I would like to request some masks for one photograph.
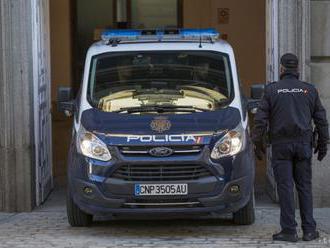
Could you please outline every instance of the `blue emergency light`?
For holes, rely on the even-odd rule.
[[[130,39],[136,39],[143,34],[142,33],[140,30],[123,30],[117,29],[119,30],[105,30],[102,34],[101,36],[103,40],[108,40],[106,41],[113,39],[123,39],[121,38]]]
[[[210,28],[208,29],[181,29],[180,32],[183,37],[201,37],[199,36],[208,37],[213,37],[218,38],[220,34],[219,33],[219,32],[214,29]]]
[[[121,29],[113,30],[105,30],[102,34],[102,40],[107,42],[112,41],[132,41],[155,40],[159,41],[168,40],[203,40],[203,41],[207,40],[212,42],[219,38],[220,34],[217,30],[210,28],[206,29],[175,29],[153,30],[125,30]]]

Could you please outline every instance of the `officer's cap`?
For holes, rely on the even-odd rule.
[[[281,65],[285,67],[285,68],[292,69],[297,69],[298,67],[298,60],[297,56],[291,53],[286,53],[288,54],[284,54],[281,58]]]

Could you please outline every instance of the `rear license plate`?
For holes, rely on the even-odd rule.
[[[169,195],[187,195],[188,193],[188,184],[136,184],[135,187],[135,195],[138,196],[150,196]]]

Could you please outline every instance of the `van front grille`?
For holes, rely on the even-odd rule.
[[[120,146],[119,149],[121,153],[127,156],[131,155],[135,156],[140,155],[148,156],[151,149],[155,148],[155,146]],[[173,150],[173,154],[180,155],[185,155],[196,154],[200,153],[203,147],[200,145],[188,145],[182,146],[164,146]]]
[[[184,165],[178,165],[172,164],[174,165],[124,165],[119,168],[112,174],[111,178],[121,179],[128,181],[179,181],[183,180],[185,181],[194,180],[206,177],[212,176],[211,172],[202,165],[190,165],[192,164]]]

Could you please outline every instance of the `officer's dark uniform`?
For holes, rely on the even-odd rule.
[[[322,105],[317,91],[313,85],[298,80],[299,76],[296,69],[298,65],[298,60],[295,55],[287,54],[282,57],[281,64],[286,68],[281,76],[281,80],[277,82],[271,83],[265,86],[265,92],[257,113],[255,117],[255,127],[253,133],[253,140],[256,145],[257,157],[262,149],[262,139],[268,132],[272,146],[272,165],[277,184],[281,210],[281,222],[282,231],[280,234],[288,234],[296,237],[291,241],[296,241],[297,237],[296,232],[294,193],[294,182],[297,189],[299,198],[300,212],[304,234],[304,240],[316,238],[316,225],[313,215],[312,190],[311,182],[312,174],[311,166],[313,133],[312,124],[313,119],[318,134],[317,149],[319,161],[323,159],[327,151],[327,143],[329,138],[328,127],[328,123],[326,117],[326,112]],[[274,239],[279,237],[274,235]]]

